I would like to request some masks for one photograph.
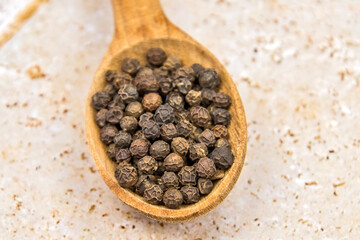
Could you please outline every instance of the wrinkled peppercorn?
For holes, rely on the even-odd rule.
[[[225,93],[219,92],[217,93],[216,93],[213,101],[215,106],[216,107],[223,108],[227,108],[229,107],[231,103],[231,99],[230,96]]]
[[[216,141],[215,146],[216,148],[225,146],[226,147],[230,147],[230,144],[228,140],[224,138],[220,138]]]
[[[191,133],[192,132],[194,127],[189,121],[185,120],[181,120],[176,126],[178,134],[178,136],[183,137],[188,137]]]
[[[211,130],[207,129],[205,129],[198,137],[198,141],[205,144],[208,147],[213,147],[215,145],[216,141],[215,135],[214,134]]]
[[[110,109],[114,107],[118,107],[122,110],[126,109],[125,108],[125,104],[123,103],[119,94],[116,94],[113,99],[108,105],[108,109]]]
[[[160,132],[162,139],[169,142],[170,141],[174,138],[177,137],[177,130],[174,124],[173,123],[169,123],[167,124],[163,124],[160,129]]]
[[[175,114],[175,121],[173,121],[177,124],[182,120],[188,120],[190,116],[190,112],[187,110],[180,110],[182,111],[177,111]]]
[[[177,137],[173,139],[171,143],[171,149],[176,153],[182,156],[186,156],[186,153],[187,155],[189,149],[189,145],[188,141],[184,138],[180,137]]]
[[[132,84],[133,79],[132,78],[129,74],[121,72],[120,72],[114,77],[113,82],[113,84],[116,89],[118,89],[122,86],[128,84]]]
[[[220,79],[217,72],[213,69],[204,69],[200,74],[199,79],[199,83],[201,87],[206,88],[213,88],[217,87],[220,83]]]
[[[183,202],[183,197],[182,193],[178,190],[174,188],[170,188],[164,193],[163,200],[165,206],[171,209],[176,209],[180,207],[180,206]]]
[[[125,85],[120,86],[118,93],[119,97],[120,100],[125,103],[129,103],[137,100],[139,95],[138,96],[138,92],[135,86],[129,84],[125,84]]]
[[[118,124],[122,118],[123,116],[123,112],[120,107],[114,106],[116,107],[114,107],[110,109],[106,112],[106,121],[111,124]]]
[[[213,177],[210,179],[214,181],[214,180],[218,180],[223,178],[225,176],[225,172],[224,170],[220,170],[218,169],[215,173]]]
[[[177,69],[176,70],[173,76],[173,77],[175,80],[183,78],[189,80],[187,81],[194,82],[195,80],[195,74],[194,70],[190,67],[188,66],[184,66]]]
[[[160,108],[159,106],[155,112],[154,117],[153,117],[156,122],[160,124],[172,123],[174,121],[175,115],[174,110],[171,106],[164,104],[166,105],[161,105]]]
[[[187,94],[185,98],[186,102],[191,106],[198,106],[201,102],[202,100],[201,95],[201,91],[190,90]]]
[[[204,178],[210,178],[214,175],[216,171],[216,167],[214,161],[211,159],[207,157],[203,157],[195,164],[196,171],[199,177]]]
[[[149,68],[142,68],[137,74],[134,80],[134,83],[137,88],[140,92],[154,92],[158,90],[159,88],[159,81],[158,81],[153,73],[153,70]]]
[[[106,123],[106,113],[109,111],[106,109],[101,109],[100,111],[96,113],[95,120],[97,124],[100,128],[104,127]]]
[[[179,92],[185,95],[190,91],[192,87],[192,83],[189,79],[185,78],[179,78],[175,80],[174,83]]]
[[[156,110],[162,103],[162,99],[160,95],[156,93],[149,93],[144,96],[142,100],[142,104],[145,110],[148,111],[152,112]]]
[[[139,117],[139,121],[138,123],[140,127],[144,127],[143,126],[147,121],[152,120],[153,116],[153,113],[147,112],[143,114]]]
[[[159,80],[162,78],[169,77],[169,72],[166,68],[165,69],[163,65],[162,67],[153,69],[153,73],[158,81]]]
[[[137,129],[138,123],[136,118],[132,116],[124,116],[120,121],[120,125],[123,130],[129,132],[131,132]]]
[[[200,135],[203,131],[202,129],[198,127],[194,127],[192,131],[189,136],[189,138],[190,138],[196,141],[196,139],[197,141]]]
[[[163,160],[170,152],[170,148],[169,144],[162,140],[158,140],[153,143],[150,148],[150,155],[157,160]]]
[[[181,188],[180,191],[182,193],[185,205],[186,204],[192,204],[198,202],[200,199],[200,195],[199,190],[198,188],[193,186],[188,185]]]
[[[143,112],[143,108],[141,103],[136,101],[135,101],[128,104],[125,110],[125,114],[128,116],[132,116],[136,118],[140,118],[139,117]]]
[[[155,184],[151,184],[151,186],[145,189],[144,192],[144,197],[146,201],[152,204],[160,204],[162,200],[163,196],[163,191],[159,185]]]
[[[171,78],[169,77],[164,77],[159,80],[160,92],[161,94],[165,95],[172,91],[173,89],[173,82]]]
[[[207,153],[208,155],[208,150],[205,144],[201,143],[196,143],[191,145],[190,144],[189,153],[189,158],[193,161],[195,161],[201,158],[206,157]]]
[[[120,73],[119,71],[115,70],[107,70],[105,74],[105,79],[108,83],[112,83],[115,77],[117,77]]]
[[[142,129],[146,138],[150,140],[154,140],[158,138],[160,135],[160,128],[158,124],[154,121],[153,120],[149,120],[142,125]]]
[[[135,58],[125,58],[122,63],[121,68],[122,71],[131,75],[134,75],[139,71],[140,67],[140,62]]]
[[[214,90],[208,88],[204,88],[203,90],[202,88],[201,94],[202,104],[206,106],[211,105],[215,97],[216,93]]]
[[[132,136],[127,132],[123,131],[119,131],[114,137],[114,142],[116,147],[120,149],[124,148],[128,148],[130,145],[132,140]]]
[[[213,132],[215,137],[218,138],[227,138],[228,136],[228,131],[226,127],[227,126],[221,125],[215,125],[212,129]]]
[[[103,90],[107,92],[110,96],[112,99],[116,93],[117,95],[117,89],[115,88],[113,84],[109,84],[110,83],[106,84],[106,85]]]
[[[205,195],[210,193],[213,188],[213,183],[210,179],[200,178],[199,177],[197,186],[201,194]]]
[[[215,148],[210,154],[210,158],[214,161],[217,168],[222,169],[228,169],[233,164],[234,158],[233,154],[230,148],[226,147],[217,147],[219,148]]]
[[[129,150],[127,149],[120,149],[116,152],[115,159],[116,157],[116,162],[118,163],[125,162],[123,161],[129,162],[131,159],[131,154]]]
[[[167,188],[179,188],[179,179],[177,175],[173,172],[171,172],[165,171],[161,178],[161,181],[163,185]]]
[[[179,178],[179,182],[183,185],[196,185],[196,178],[197,176],[196,171],[194,166],[184,166],[180,171],[178,174]]]
[[[181,67],[182,63],[181,59],[175,56],[169,56],[163,64],[164,69],[168,70],[169,71],[174,71],[180,67]]]
[[[158,163],[153,157],[149,156],[144,156],[144,157],[140,159],[137,163],[137,167],[140,174],[148,174],[150,175],[155,173],[158,167]]]
[[[147,60],[151,65],[158,66],[162,65],[165,61],[167,57],[166,53],[160,48],[150,48],[146,54],[146,58]]]
[[[185,102],[184,101],[184,97],[178,92],[170,92],[166,97],[166,103],[167,103],[173,108],[177,111],[182,110],[184,107]]]
[[[100,138],[103,143],[108,144],[112,143],[115,136],[118,132],[118,130],[115,126],[111,125],[107,125],[102,128],[101,127],[100,134]]]
[[[229,122],[231,117],[229,112],[225,109],[221,108],[217,108],[212,111],[212,118],[214,122],[214,124],[224,125],[227,126]]]
[[[142,195],[144,194],[145,189],[146,189],[152,186],[153,182],[152,180],[153,180],[151,175],[140,175],[136,184],[135,185],[135,190],[137,194]]]
[[[113,144],[108,145],[106,149],[107,156],[112,160],[115,160],[116,150],[115,144],[111,143]]]
[[[111,98],[108,92],[104,91],[100,91],[96,93],[92,96],[92,103],[93,107],[97,110],[99,110],[103,108],[106,108],[109,103],[111,100]]]
[[[199,106],[195,106],[190,109],[190,117],[192,122],[196,125],[200,127],[207,127],[211,122],[211,117],[209,112],[206,108]]]
[[[204,72],[204,67],[201,65],[197,63],[193,64],[191,67],[193,70],[196,78],[198,78],[200,75],[203,70]]]
[[[147,155],[149,147],[148,143],[144,140],[142,139],[138,139],[134,141],[133,141],[130,146],[129,151],[130,149],[131,154],[133,157],[138,159],[143,157]]]
[[[182,157],[179,155],[175,153],[170,153],[164,160],[164,166],[166,171],[168,171],[177,172],[181,170],[181,169],[185,164],[185,163]]]
[[[135,185],[138,179],[137,171],[135,167],[127,165],[123,166],[118,166],[115,171],[115,177],[117,180],[120,186],[129,188]]]

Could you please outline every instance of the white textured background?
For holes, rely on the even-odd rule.
[[[165,224],[147,219],[122,203],[106,186],[97,172],[89,152],[84,131],[84,116],[85,100],[92,77],[112,37],[112,13],[109,1],[95,0],[50,0],[41,4],[38,10],[0,50],[0,239],[242,239],[358,239],[360,235],[360,125],[359,121],[360,77],[360,5],[358,1],[270,0],[255,1],[235,0],[216,1],[212,0],[161,0],[165,11],[172,21],[212,51],[225,65],[236,83],[245,106],[248,122],[249,142],[245,167],[234,189],[225,201],[209,214],[189,223],[177,224]],[[0,35],[12,20],[31,0],[0,0]],[[31,79],[26,70],[36,65],[40,67],[46,77]]]

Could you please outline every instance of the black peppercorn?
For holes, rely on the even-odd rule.
[[[205,144],[201,143],[196,143],[191,145],[190,144],[189,153],[189,158],[193,161],[195,161],[201,158],[206,157],[207,153],[208,155],[208,150]]]
[[[214,90],[208,88],[204,88],[203,90],[202,88],[201,95],[202,103],[205,107],[206,106],[210,105],[213,101],[215,97],[216,93]]]
[[[150,148],[150,155],[157,160],[163,160],[170,152],[170,148],[169,144],[162,140],[158,140],[153,143]]]
[[[100,134],[100,138],[103,143],[108,144],[112,143],[115,136],[118,132],[118,130],[115,126],[111,125],[107,125],[102,128],[101,127]]]
[[[207,127],[211,122],[211,117],[209,112],[206,108],[199,106],[195,106],[190,109],[190,117],[192,122],[196,125],[200,127]]]
[[[100,128],[104,127],[106,123],[106,113],[109,111],[106,109],[101,109],[100,111],[96,113],[95,120],[97,124]]]
[[[119,94],[116,94],[113,98],[113,100],[109,102],[108,107],[108,109],[110,109],[114,107],[120,107],[121,110],[124,110],[125,108],[125,104],[123,103]]]
[[[117,94],[117,89],[115,88],[113,84],[108,83],[108,85],[107,83],[103,90],[107,92],[110,96],[111,98],[114,97],[115,94]]]
[[[132,116],[124,116],[120,121],[120,125],[123,130],[129,132],[131,132],[137,129],[138,123],[136,118]]]
[[[140,127],[144,127],[143,126],[147,121],[152,120],[153,116],[153,113],[147,112],[143,114],[139,117],[139,121],[138,123]]]
[[[137,88],[140,92],[154,92],[158,90],[159,88],[159,81],[156,79],[152,69],[145,67],[138,72],[134,80],[134,83]]]
[[[163,68],[169,71],[174,71],[180,67],[181,67],[182,63],[181,59],[175,56],[169,56],[163,64]]]
[[[189,145],[188,141],[184,138],[180,137],[177,137],[173,139],[171,143],[171,149],[176,153],[182,156],[186,156],[186,153],[187,155],[189,149]]]
[[[131,154],[129,150],[127,149],[120,149],[116,152],[115,159],[116,157],[116,162],[118,163],[125,162],[123,161],[129,162],[131,159]]]
[[[106,113],[106,121],[111,124],[118,124],[122,118],[123,116],[123,112],[120,107],[115,106],[115,107],[109,109]]]
[[[164,78],[160,78],[159,83],[160,89],[160,93],[164,95],[165,95],[172,91],[173,89],[173,80],[169,77],[162,77]]]
[[[119,71],[115,70],[107,70],[105,74],[105,79],[108,83],[112,83],[115,77],[117,77],[120,73]]]
[[[170,92],[166,97],[166,103],[167,103],[173,108],[177,111],[182,110],[184,108],[184,104],[185,104],[183,95],[178,92]]]
[[[111,98],[108,92],[104,91],[100,91],[96,93],[92,96],[92,103],[93,107],[97,110],[99,110],[103,108],[106,108],[109,103],[111,100]]]
[[[176,126],[178,134],[178,136],[182,137],[186,137],[185,138],[189,136],[193,130],[194,127],[189,121],[185,120],[181,120]]]
[[[153,117],[156,122],[160,124],[172,123],[174,121],[175,115],[174,110],[171,106],[164,104],[166,105],[161,105],[160,108],[159,106],[155,112],[154,117]]]
[[[118,93],[119,97],[120,100],[125,103],[129,103],[137,100],[138,98],[138,92],[135,86],[129,84],[125,84],[125,85],[120,86]]]
[[[114,161],[115,160],[116,150],[115,144],[111,143],[113,144],[108,145],[106,149],[107,156],[112,160]]]
[[[203,70],[204,72],[204,67],[201,65],[197,63],[193,64],[191,67],[193,70],[196,78],[198,78],[200,75]]]
[[[149,147],[148,143],[145,140],[141,139],[137,139],[132,142],[129,149],[133,157],[138,159],[143,157],[147,155]]]
[[[183,201],[183,197],[182,193],[178,190],[174,188],[170,188],[164,193],[163,200],[165,206],[171,209],[176,209],[180,207],[182,205]]]
[[[230,168],[233,163],[234,159],[234,157],[230,148],[228,147],[217,147],[219,148],[215,148],[210,154],[209,157],[214,161],[217,168],[222,169],[226,169]]]
[[[230,144],[228,140],[224,138],[220,138],[216,141],[215,146],[216,148],[225,146],[226,147],[230,147]]]
[[[210,193],[213,188],[213,183],[210,179],[200,178],[199,177],[197,186],[201,194],[205,195]]]
[[[199,177],[203,178],[207,178],[209,179],[214,175],[216,171],[216,167],[214,161],[211,159],[207,157],[203,157],[196,163],[195,168],[197,173]]]
[[[223,178],[225,175],[225,171],[223,170],[218,169],[218,171],[217,169],[214,175],[211,179],[211,180],[215,181],[213,180],[218,180]]]
[[[131,135],[127,132],[123,131],[119,131],[116,135],[115,134],[114,141],[116,148],[120,149],[124,148],[128,148],[130,146],[132,139]]]
[[[136,183],[138,179],[137,171],[135,167],[127,165],[123,166],[118,166],[115,171],[115,177],[117,180],[120,186],[128,188],[134,186]]]
[[[121,72],[120,72],[114,77],[113,82],[113,84],[116,89],[118,89],[122,86],[128,84],[132,84],[133,80],[131,76],[129,74]]]
[[[215,106],[216,107],[223,108],[227,108],[229,107],[231,103],[231,99],[230,96],[225,93],[219,92],[217,93],[216,93],[213,101]]]
[[[185,205],[186,204],[192,204],[198,202],[200,200],[200,196],[199,189],[193,186],[188,185],[181,188],[180,191],[182,193]]]
[[[196,178],[197,176],[196,171],[194,166],[184,166],[180,171],[178,174],[179,178],[179,182],[183,185],[196,185]]]
[[[179,188],[179,179],[177,175],[173,172],[169,172],[165,171],[161,178],[161,181],[163,185],[167,188]]]
[[[205,129],[198,137],[198,141],[203,143],[208,147],[213,147],[215,145],[216,141],[216,139],[214,133],[210,130],[209,129]]]
[[[187,66],[183,66],[183,67],[178,68],[175,72],[173,76],[173,77],[175,80],[180,79],[185,79],[190,82],[194,82],[195,80],[195,73],[193,69],[191,67]]]
[[[168,171],[177,172],[181,170],[181,169],[185,164],[185,163],[182,157],[179,155],[175,153],[170,153],[164,160],[164,166],[166,171]]]
[[[215,137],[218,138],[227,138],[228,136],[228,131],[226,127],[227,126],[221,125],[215,125],[212,129],[213,132]]]
[[[182,111],[177,111],[175,114],[175,121],[173,121],[177,124],[182,120],[188,120],[190,116],[190,112],[187,110],[180,110]]]
[[[154,140],[158,138],[160,135],[160,128],[158,124],[154,121],[153,120],[149,120],[142,124],[142,129],[146,138],[150,140]]]
[[[146,54],[146,58],[148,62],[152,65],[157,66],[161,66],[165,61],[167,57],[166,53],[160,48],[150,48]]]
[[[137,163],[137,167],[140,174],[148,174],[150,175],[155,173],[158,167],[158,163],[153,157],[149,156],[143,156]]]
[[[185,78],[179,78],[175,80],[174,83],[179,92],[185,95],[192,89],[192,83],[189,79]]]
[[[162,103],[162,99],[160,95],[156,93],[149,93],[144,96],[142,100],[142,104],[145,110],[148,111],[152,112],[156,110]]]
[[[163,196],[163,191],[159,185],[155,184],[151,184],[151,186],[145,189],[144,192],[144,197],[146,201],[152,204],[160,204],[162,200]]]
[[[192,131],[189,136],[189,138],[193,139],[193,140],[197,141],[200,135],[203,131],[202,129],[198,127],[194,127]]]
[[[145,189],[146,189],[152,186],[153,182],[152,180],[153,180],[151,175],[140,175],[136,184],[135,185],[135,190],[137,194],[142,195],[144,194]]]
[[[169,77],[169,72],[166,68],[165,69],[163,65],[162,67],[153,69],[153,73],[158,81],[159,80],[162,78]]]
[[[141,103],[136,101],[135,101],[128,104],[125,110],[125,114],[128,116],[132,116],[136,118],[140,118],[139,117],[143,112],[143,108]]]
[[[135,58],[125,58],[122,63],[121,68],[122,71],[131,75],[134,75],[139,71],[140,67],[140,62]]]
[[[212,118],[214,122],[214,124],[224,125],[227,126],[229,122],[231,117],[229,112],[225,109],[221,108],[217,108],[212,111]]]
[[[185,98],[186,102],[191,106],[196,106],[200,105],[202,99],[201,96],[201,91],[190,90],[187,94]]]
[[[220,79],[217,72],[213,69],[204,69],[200,74],[199,79],[199,83],[201,87],[206,88],[213,88],[217,87],[220,83]]]
[[[163,124],[160,129],[160,132],[162,139],[169,142],[170,141],[174,138],[177,137],[177,130],[174,124],[172,123],[168,123],[170,124]]]

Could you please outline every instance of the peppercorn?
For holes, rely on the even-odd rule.
[[[115,77],[117,77],[120,73],[119,71],[115,70],[107,70],[105,74],[105,79],[108,83],[112,83]]]
[[[136,101],[135,101],[128,104],[125,110],[125,114],[128,116],[132,116],[138,119],[139,117],[143,112],[143,108],[141,103]]]
[[[169,142],[170,141],[174,138],[177,137],[177,130],[174,124],[173,123],[169,123],[167,124],[163,124],[160,129],[160,132],[162,139]]]
[[[133,80],[133,79],[129,74],[121,72],[120,72],[114,77],[113,82],[113,84],[115,88],[119,89],[121,86],[129,84],[132,84]]]
[[[143,127],[144,123],[145,123],[150,120],[152,120],[153,116],[153,113],[149,112],[147,112],[143,114],[139,117],[139,121],[138,123],[140,127]]]
[[[181,194],[182,193],[185,205],[186,204],[192,204],[198,202],[200,200],[200,196],[199,189],[196,187],[188,185],[186,185],[180,189]]]
[[[131,153],[131,154],[134,158],[139,159],[147,155],[149,147],[148,143],[145,140],[141,139],[137,139],[132,142],[129,149]]]
[[[120,121],[120,125],[123,130],[129,132],[131,132],[137,129],[138,123],[136,118],[132,116],[124,116]]]
[[[224,146],[226,147],[230,147],[230,144],[228,140],[224,138],[220,138],[216,141],[215,146],[216,148]]]
[[[177,175],[173,172],[171,172],[165,171],[161,178],[161,183],[167,188],[174,188],[178,189],[179,187],[179,179]]]
[[[155,112],[154,116],[154,120],[158,123],[161,124],[172,123],[174,120],[175,116],[174,109],[170,106],[166,104],[164,105],[159,106]]]
[[[171,209],[176,209],[180,207],[182,205],[183,201],[183,197],[182,193],[178,190],[174,188],[170,188],[164,193],[163,200],[165,206]]]
[[[137,100],[139,95],[138,96],[138,92],[135,86],[134,85],[126,84],[121,86],[120,87],[118,92],[119,98],[122,102],[129,104],[127,103],[129,103]]]
[[[201,194],[206,195],[210,193],[213,188],[213,183],[210,179],[200,178],[199,177],[197,186]]]
[[[132,136],[127,132],[123,131],[119,131],[114,137],[114,141],[116,148],[120,149],[124,148],[128,148],[130,145],[132,140]]]
[[[111,100],[111,98],[108,92],[104,91],[100,91],[96,93],[92,96],[92,103],[93,107],[97,110],[99,110],[103,108],[106,108],[109,103]]]
[[[109,111],[106,109],[102,109],[96,113],[95,120],[97,124],[100,128],[104,127],[106,123],[106,113]]]
[[[213,101],[215,97],[216,93],[214,90],[208,88],[204,88],[203,90],[202,88],[201,95],[202,103],[205,107],[206,106],[210,105]]]
[[[203,143],[196,143],[191,145],[190,144],[189,153],[189,158],[193,161],[195,161],[208,155],[208,150],[205,144]]]
[[[129,162],[131,159],[131,154],[129,150],[130,149],[120,149],[116,152],[115,159],[116,157],[116,162],[118,163],[125,162],[123,161]]]
[[[117,90],[114,86],[114,85],[109,83],[107,84],[106,85],[103,90],[107,92],[110,96],[112,99],[116,93],[117,95]]]
[[[162,78],[169,77],[169,73],[167,69],[162,66],[163,67],[153,69],[153,73],[157,80],[160,80]]]
[[[135,192],[140,195],[143,195],[146,188],[149,188],[153,184],[152,177],[151,175],[140,175],[136,184],[135,185]]]
[[[113,98],[113,100],[109,102],[108,107],[106,108],[110,109],[114,107],[118,107],[122,110],[126,109],[125,108],[125,104],[123,103],[119,94],[116,94]]]
[[[230,96],[225,93],[221,92],[217,92],[219,93],[216,93],[213,101],[215,106],[216,107],[223,108],[227,108],[229,107],[231,103],[231,99]]]
[[[190,115],[190,112],[187,110],[183,110],[175,112],[175,118],[174,122],[177,124],[182,120],[188,120]]]
[[[150,154],[154,159],[159,160],[163,160],[170,152],[170,148],[169,144],[162,140],[158,140],[153,143],[150,148]]]
[[[151,184],[149,187],[144,190],[144,197],[146,201],[152,204],[156,204],[156,205],[161,203],[163,196],[163,191],[159,185],[155,184]]]
[[[111,124],[115,124],[114,125],[119,123],[123,116],[123,112],[120,107],[116,107],[116,106],[114,107],[109,109],[106,113],[106,121]]]
[[[200,74],[199,79],[199,83],[201,87],[206,88],[213,88],[217,87],[220,83],[220,79],[217,72],[213,69],[204,69]]]
[[[217,108],[212,111],[212,118],[214,122],[214,124],[224,125],[227,126],[229,122],[231,117],[229,112],[225,109],[221,108]]]
[[[158,163],[153,157],[149,156],[143,156],[137,163],[137,167],[140,174],[154,174],[158,167]]]
[[[185,120],[181,120],[176,126],[178,134],[178,136],[184,137],[188,137],[191,133],[192,132],[194,127],[189,121]]]
[[[177,92],[170,92],[166,97],[166,103],[167,103],[173,108],[177,111],[182,110],[184,107],[185,101],[184,103],[184,98],[181,93]]]
[[[112,143],[115,136],[118,132],[118,130],[115,126],[111,125],[107,125],[100,129],[100,138],[103,143],[108,144]]]
[[[190,91],[192,87],[192,83],[189,79],[185,78],[179,78],[175,80],[174,83],[179,92],[185,95]]]
[[[158,138],[160,135],[160,128],[158,124],[154,121],[153,120],[149,120],[143,124],[142,125],[142,129],[146,138],[150,140],[154,140]]]
[[[121,68],[122,71],[131,75],[134,75],[139,71],[140,67],[140,62],[135,58],[125,58],[122,63]]]
[[[223,178],[225,175],[225,171],[223,170],[217,169],[215,173],[211,179],[211,180],[215,181],[213,180],[218,180]]]
[[[194,82],[195,80],[195,73],[193,69],[191,67],[187,66],[183,66],[183,67],[178,68],[173,75],[173,77],[175,80],[179,79],[183,79],[181,78],[188,80],[190,82]]]
[[[115,144],[111,143],[113,144],[108,145],[106,149],[107,156],[112,160],[114,161],[115,160],[116,150]]]
[[[177,137],[173,139],[171,143],[171,148],[173,151],[181,156],[186,156],[186,153],[187,155],[189,149],[189,145],[188,141],[184,138],[180,137]]]
[[[229,147],[226,147],[222,146],[224,147],[219,147],[214,149],[210,154],[209,157],[214,161],[217,168],[222,169],[226,169],[230,168],[233,163],[234,159],[233,153]]]
[[[212,128],[212,132],[213,132],[215,137],[218,138],[227,138],[228,136],[228,131],[226,127],[227,126],[221,125],[216,125]]]
[[[195,168],[197,173],[199,177],[204,178],[210,178],[214,175],[216,171],[216,167],[214,161],[211,159],[207,157],[203,157],[196,163]]]
[[[159,88],[159,81],[156,79],[152,69],[145,67],[138,72],[134,80],[134,83],[137,88],[139,91],[144,93],[147,92],[156,92]]]
[[[160,66],[164,63],[167,58],[167,56],[165,52],[160,48],[150,48],[146,54],[146,58],[148,62],[152,65],[156,66]]]
[[[172,91],[173,89],[173,82],[171,78],[169,77],[162,77],[164,78],[160,78],[159,82],[160,92],[161,94],[165,95]]]
[[[142,100],[142,104],[145,110],[148,111],[152,112],[156,110],[162,103],[162,99],[160,95],[156,93],[149,93],[144,96]]]
[[[117,180],[120,186],[128,188],[134,186],[136,183],[138,179],[138,176],[136,168],[132,166],[126,165],[124,166],[118,166],[115,171],[115,177]]]
[[[189,136],[189,138],[193,139],[193,140],[197,141],[200,135],[203,131],[202,129],[198,127],[194,127]]]
[[[196,171],[194,166],[184,166],[180,171],[178,174],[180,183],[183,185],[196,185],[196,178],[197,176]]]
[[[200,127],[207,127],[211,122],[211,117],[209,111],[205,108],[201,106],[195,106],[190,109],[190,118],[192,122],[196,125]]]
[[[196,106],[200,105],[202,99],[201,96],[201,91],[190,90],[185,97],[186,102],[191,106]]]
[[[169,56],[163,64],[163,68],[169,71],[174,71],[180,67],[181,67],[182,63],[181,59],[175,56]]]
[[[213,147],[215,145],[216,141],[216,139],[214,133],[209,129],[205,129],[198,137],[198,141],[203,143],[208,147]]]
[[[164,160],[164,166],[166,171],[168,171],[177,172],[181,170],[181,169],[185,164],[185,163],[182,157],[179,155],[175,153],[170,153]]]
[[[193,70],[196,78],[198,78],[200,75],[203,70],[204,72],[204,67],[201,65],[197,63],[193,64],[191,67]]]

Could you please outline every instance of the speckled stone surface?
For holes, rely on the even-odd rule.
[[[161,0],[165,11],[173,22],[211,50],[225,65],[236,83],[247,112],[249,138],[246,164],[235,187],[225,201],[209,214],[189,223],[167,224],[147,219],[122,203],[107,187],[98,173],[89,153],[84,130],[84,114],[85,100],[92,77],[112,37],[112,13],[109,1],[93,0],[51,0],[43,3],[12,39],[0,48],[0,219],[0,239],[311,239],[357,239],[360,235],[360,127],[360,109],[358,105],[360,94],[360,4],[356,1],[311,1],[283,1],[269,0],[259,1]],[[0,30],[30,1],[24,0],[2,0],[0,4]]]

